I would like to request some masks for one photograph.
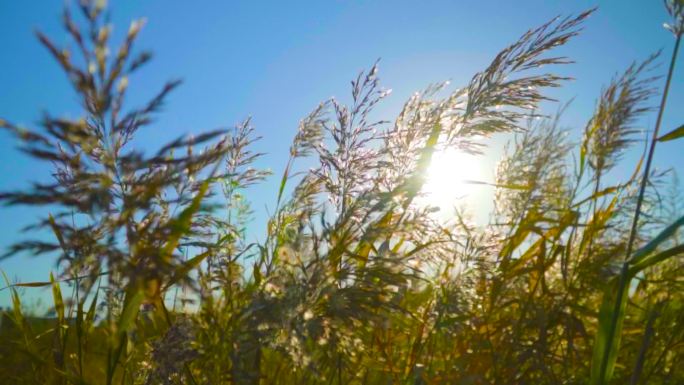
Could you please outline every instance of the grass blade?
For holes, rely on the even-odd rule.
[[[607,384],[612,375],[617,358],[621,336],[621,332],[627,303],[626,289],[630,280],[627,277],[626,269],[623,269],[623,274],[611,281],[605,290],[604,293],[598,317],[599,321],[598,328],[594,343],[591,371],[590,384],[595,385],[602,385]]]
[[[658,141],[663,142],[670,141],[684,136],[684,125],[682,125],[670,132],[658,138]]]

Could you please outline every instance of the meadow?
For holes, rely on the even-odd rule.
[[[459,89],[446,82],[429,86],[409,99],[397,117],[376,121],[374,110],[390,92],[381,86],[376,65],[352,79],[350,97],[325,100],[300,121],[289,149],[289,159],[276,176],[253,165],[263,155],[252,148],[260,136],[249,120],[230,128],[170,139],[152,155],[130,146],[137,131],[151,125],[180,81],[169,81],[148,103],[128,109],[129,76],[151,65],[151,53],[133,48],[145,22],[133,20],[123,41],[114,44],[104,2],[84,1],[65,8],[63,23],[72,51],[38,31],[37,36],[69,80],[81,106],[82,117],[71,119],[44,114],[34,129],[13,124],[10,117],[0,118],[0,126],[14,137],[21,150],[50,168],[54,179],[21,190],[0,192],[0,203],[45,208],[27,234],[48,230],[52,236],[17,242],[1,258],[18,258],[27,254],[55,258],[62,270],[40,282],[13,282],[6,276],[1,288],[11,292],[12,308],[0,314],[0,384],[565,384],[684,384],[684,290],[682,278],[684,258],[682,197],[673,170],[655,171],[653,157],[659,143],[684,140],[684,127],[660,127],[672,83],[684,26],[684,1],[667,0],[668,29],[674,37],[668,50],[629,64],[605,84],[578,142],[572,141],[558,122],[564,111],[541,111],[550,87],[562,87],[569,78],[555,73],[572,59],[554,54],[557,47],[572,43],[594,11],[553,19],[517,38]],[[432,160],[444,150],[478,154],[492,136],[514,135],[496,171],[494,209],[486,226],[476,225],[459,210],[446,222],[435,217],[436,208],[420,200]],[[279,180],[265,234],[251,243],[249,192],[270,176]],[[34,314],[22,304],[21,291],[51,287],[53,302],[48,315]],[[645,147],[629,178],[613,184],[608,177],[632,146]],[[639,122],[647,115],[653,118],[645,139]]]

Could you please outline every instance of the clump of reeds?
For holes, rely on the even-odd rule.
[[[377,63],[353,80],[350,105],[336,99],[323,102],[299,123],[284,167],[263,241],[250,244],[248,189],[270,174],[254,167],[254,129],[247,120],[233,128],[173,140],[151,157],[129,147],[137,130],[149,125],[178,81],[169,82],[147,105],[123,111],[129,76],[151,59],[149,52],[134,53],[133,44],[144,23],[133,22],[119,49],[110,51],[111,29],[101,2],[80,2],[81,23],[65,10],[64,25],[77,47],[76,54],[57,46],[41,33],[39,38],[67,74],[82,105],[83,117],[71,120],[44,115],[40,129],[26,129],[1,119],[1,125],[15,135],[23,151],[54,166],[54,182],[36,184],[30,190],[0,193],[3,203],[43,206],[51,212],[26,231],[49,228],[55,237],[18,242],[8,253],[57,254],[62,271],[48,282],[10,284],[13,306],[0,331],[7,335],[0,375],[13,383],[198,384],[441,384],[680,383],[684,378],[677,364],[684,356],[681,277],[683,246],[675,236],[684,219],[659,217],[658,175],[650,171],[655,143],[684,136],[682,127],[660,137],[658,132],[683,29],[681,2],[668,1],[676,42],[649,150],[630,179],[612,185],[603,178],[621,159],[619,154],[637,140],[639,119],[650,112],[656,89],[652,66],[656,56],[630,66],[605,87],[579,144],[571,142],[559,125],[561,113],[551,118],[538,112],[547,87],[559,87],[568,78],[546,70],[570,62],[552,51],[575,37],[592,11],[549,22],[522,35],[461,89],[451,90],[447,83],[430,86],[407,101],[395,122],[373,121],[371,112],[390,92],[380,86]],[[506,132],[516,136],[497,171],[495,211],[488,226],[472,226],[460,212],[446,224],[430,215],[436,208],[417,202],[434,152],[449,148],[478,153],[485,138]],[[24,314],[17,286],[52,286],[55,318],[42,323]],[[302,171],[299,161],[315,157],[316,167]],[[71,299],[61,297],[65,283],[73,289]],[[190,293],[178,303],[178,288]]]

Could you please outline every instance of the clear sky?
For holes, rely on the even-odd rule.
[[[130,102],[143,102],[168,79],[182,77],[186,83],[172,95],[154,127],[139,133],[136,145],[151,149],[176,136],[231,125],[251,115],[259,133],[265,137],[256,149],[268,153],[259,164],[280,173],[299,119],[321,101],[332,96],[349,101],[349,80],[380,57],[381,84],[394,91],[378,111],[382,118],[392,119],[405,99],[428,84],[449,79],[457,86],[465,83],[477,71],[485,67],[495,54],[525,31],[557,15],[573,14],[597,5],[600,10],[587,21],[584,33],[560,51],[577,63],[558,70],[577,79],[550,94],[563,101],[576,98],[564,118],[564,125],[580,129],[589,117],[600,89],[612,75],[661,48],[665,49],[660,70],[664,75],[674,39],[661,25],[668,19],[660,0],[565,1],[520,0],[516,1],[420,1],[386,0],[247,1],[111,0],[116,36],[121,37],[132,18],[146,17],[148,21],[136,46],[154,50],[155,60],[130,80]],[[64,75],[34,37],[33,31],[40,28],[61,45],[69,41],[60,26],[61,1],[0,1],[0,117],[29,126],[38,120],[45,109],[56,115],[79,116],[79,107]],[[27,186],[31,180],[49,178],[48,165],[35,162],[16,151],[9,135],[0,132],[0,191]],[[11,277],[26,281],[45,280],[55,261],[44,258],[16,258],[0,261],[0,267]],[[40,210],[23,208],[0,208],[0,248],[5,248],[20,237],[19,229],[35,220]],[[663,125],[664,132],[684,122],[684,63],[679,63]],[[263,229],[264,206],[272,205],[277,178],[273,178],[249,195],[256,208],[256,231]],[[684,157],[680,141],[660,145],[655,161],[657,168],[682,168]],[[495,151],[482,158],[482,166],[491,174],[495,161],[501,154]],[[631,154],[617,176],[631,171],[635,157]],[[0,306],[8,305],[8,290],[0,292]],[[646,128],[651,129],[656,121],[654,114],[643,121]],[[497,149],[504,139],[494,138],[492,142]]]

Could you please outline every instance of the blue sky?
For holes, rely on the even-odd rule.
[[[280,172],[299,119],[321,101],[332,96],[348,101],[349,79],[381,57],[380,74],[383,85],[394,92],[378,110],[379,117],[392,119],[404,101],[413,93],[431,83],[449,79],[457,86],[465,83],[477,71],[485,67],[495,54],[527,29],[539,25],[554,16],[571,14],[598,5],[600,10],[588,20],[584,33],[560,51],[577,62],[558,71],[577,79],[550,94],[562,101],[576,98],[563,119],[565,126],[579,130],[589,117],[601,88],[615,72],[661,48],[665,49],[660,70],[664,74],[674,38],[661,25],[668,19],[660,1],[482,1],[345,1],[337,0],[297,1],[242,1],[120,0],[111,2],[115,36],[121,37],[132,18],[146,17],[148,21],[136,46],[154,50],[155,60],[130,81],[130,103],[143,102],[168,79],[181,77],[186,83],[169,98],[165,109],[153,127],[139,134],[136,145],[151,149],[176,136],[231,125],[250,116],[263,139],[255,149],[268,154],[258,164]],[[31,126],[45,109],[56,115],[79,116],[77,101],[63,74],[35,38],[32,30],[41,29],[61,45],[69,42],[60,25],[61,1],[2,1],[0,5],[0,117]],[[50,169],[18,153],[9,135],[0,132],[0,191],[23,187],[32,180],[48,178]],[[0,262],[0,267],[11,277],[24,281],[45,280],[54,264],[49,258],[14,258]],[[19,229],[33,221],[42,211],[30,208],[0,208],[0,248],[5,248],[20,236]],[[684,63],[679,64],[662,129],[667,131],[684,121]],[[256,232],[263,228],[264,207],[274,201],[276,177],[249,194],[256,210]],[[680,167],[684,162],[680,141],[660,145],[655,161],[657,168]],[[504,138],[493,138],[493,150],[481,159],[483,167],[492,171]],[[630,173],[635,157],[633,153],[625,158],[626,166],[618,170],[616,177]],[[8,291],[0,292],[0,306],[8,304]],[[653,128],[654,114],[643,121],[646,128]]]

